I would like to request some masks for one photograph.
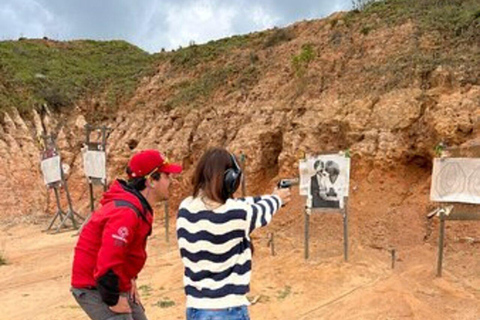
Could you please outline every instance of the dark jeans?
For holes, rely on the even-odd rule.
[[[147,320],[144,310],[142,306],[137,304],[130,300],[130,306],[132,310],[132,314],[119,314],[112,312],[106,304],[102,300],[100,295],[98,291],[94,289],[71,288],[72,293],[77,302],[85,312],[92,320]]]
[[[187,308],[186,315],[187,320],[250,320],[247,306],[241,306],[239,307],[234,307],[222,309],[215,310],[207,309],[203,309]]]

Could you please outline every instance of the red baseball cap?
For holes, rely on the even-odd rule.
[[[174,164],[169,162],[158,150],[145,150],[137,153],[131,158],[128,164],[130,171],[129,178],[141,177],[146,176],[156,171],[167,173],[173,173],[177,174],[182,172],[182,166],[178,164]]]

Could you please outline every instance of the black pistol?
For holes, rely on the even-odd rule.
[[[295,179],[283,179],[278,182],[277,187],[280,189],[286,188],[290,188],[291,187],[299,184],[299,179],[297,178],[293,178]]]

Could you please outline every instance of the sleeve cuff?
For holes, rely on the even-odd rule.
[[[282,200],[279,196],[275,195],[272,195],[273,198],[277,199],[277,200],[279,204],[278,208],[277,209],[277,210],[281,208],[283,204]]]

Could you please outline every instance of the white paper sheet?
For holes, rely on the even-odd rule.
[[[41,169],[43,174],[44,182],[46,185],[57,182],[61,181],[61,165],[60,156],[53,156],[55,157],[48,158],[41,161]]]
[[[430,196],[431,201],[440,202],[458,202],[474,204],[480,204],[480,158],[440,158],[434,160]]]
[[[305,196],[309,196],[309,202],[312,208],[344,208],[343,198],[348,196],[349,190],[350,164],[351,159],[339,154],[331,154],[329,155],[323,155],[312,157],[308,157],[299,163],[300,179],[299,194]]]
[[[84,172],[87,177],[93,178],[106,179],[106,156],[104,151],[100,151],[83,150],[83,160]]]

